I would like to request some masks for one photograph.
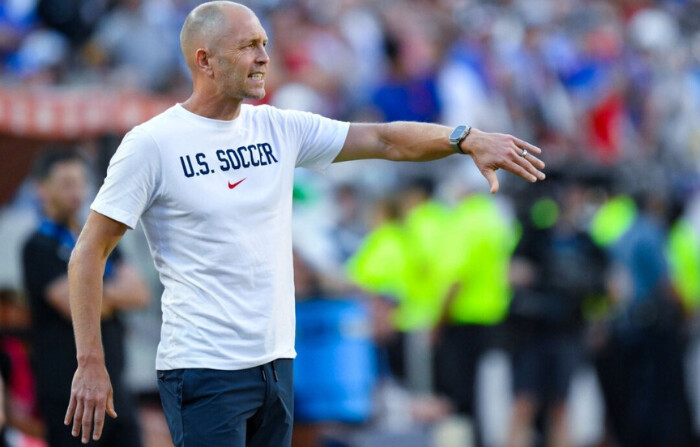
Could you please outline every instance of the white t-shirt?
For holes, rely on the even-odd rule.
[[[213,120],[191,113],[178,104],[129,132],[111,160],[104,183],[90,209],[134,228],[140,218],[164,291],[162,298],[163,321],[156,362],[156,369],[203,368],[234,370],[257,366],[278,358],[294,358],[295,319],[291,229],[293,175],[297,165],[322,171],[333,161],[344,144],[350,124],[304,112],[286,111],[267,106],[242,105],[239,116],[233,121]]]

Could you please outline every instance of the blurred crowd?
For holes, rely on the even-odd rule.
[[[427,163],[356,162],[332,166],[325,175],[299,170],[295,184],[295,265],[298,306],[297,419],[294,442],[298,447],[395,445],[448,447],[453,445],[524,446],[695,446],[700,428],[700,333],[697,322],[700,284],[700,0],[251,0],[243,1],[257,13],[270,38],[266,103],[352,121],[429,121],[511,133],[543,148],[548,180],[534,186],[503,175],[500,195],[487,196],[487,183],[464,156]],[[79,90],[88,86],[184,100],[189,92],[190,79],[179,49],[179,27],[197,0],[5,0],[0,3],[0,87],[5,90],[46,88]],[[0,419],[15,429],[7,445],[19,445],[19,432],[39,438],[45,433],[31,383],[30,310],[21,297],[30,287],[12,263],[21,256],[9,253],[0,263],[4,290],[0,296],[0,366],[7,389]],[[137,382],[143,408],[151,409],[154,382],[133,379],[153,375],[151,354],[128,355],[158,340],[158,285],[153,285],[149,317],[126,319],[126,382]],[[0,213],[0,234],[16,237],[15,253],[45,215],[36,177],[29,178]],[[119,143],[119,137],[74,142],[100,183],[105,162]],[[599,403],[582,416],[573,409],[572,384],[582,369],[592,370]],[[157,284],[139,231],[123,252],[153,284]],[[145,445],[155,445],[164,425],[153,412],[140,412]],[[575,436],[576,417],[600,421],[590,436]]]
[[[252,0],[247,2],[260,16],[269,35],[271,60],[265,101],[284,107],[302,107],[341,119],[440,121],[449,124],[466,122],[484,129],[511,132],[548,148],[549,160],[590,160],[607,164],[640,159],[662,161],[685,174],[699,167],[698,108],[700,90],[697,69],[700,58],[700,6],[693,0],[645,1],[519,0],[486,1],[464,0],[333,0]],[[0,51],[3,85],[48,84],[77,87],[94,86],[186,94],[189,88],[189,76],[179,52],[179,31],[185,16],[198,0],[5,0],[0,7]]]

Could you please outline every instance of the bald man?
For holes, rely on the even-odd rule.
[[[322,171],[333,162],[370,158],[415,161],[433,160],[455,154],[468,154],[489,182],[493,193],[499,189],[495,171],[501,167],[532,182],[544,179],[540,149],[509,135],[487,133],[464,125],[453,129],[438,125],[401,122],[381,124],[349,124],[309,113],[243,104],[244,99],[263,99],[268,66],[267,35],[253,11],[239,4],[219,1],[201,4],[188,15],[181,31],[181,47],[193,77],[193,93],[188,99],[128,132],[115,154],[72,255],[69,268],[70,294],[78,361],[65,422],[83,442],[100,438],[106,414],[116,418],[100,337],[102,274],[106,259],[127,228],[142,224],[164,288],[162,299],[163,323],[156,361],[158,383],[165,412],[175,446],[258,447],[290,446],[293,421],[292,361],[294,354],[294,301],[291,230],[293,168],[302,166]]]

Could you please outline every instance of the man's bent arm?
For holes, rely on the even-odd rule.
[[[101,335],[100,321],[102,298],[103,276],[107,258],[125,232],[127,227],[123,224],[95,212],[91,212],[74,248],[69,265],[70,304],[76,342],[78,367],[73,380],[70,400],[65,420],[67,425],[73,422],[72,434],[77,437],[82,430],[82,443],[88,443],[91,431],[95,440],[99,439],[103,428],[105,411],[115,418],[111,384],[105,366]]]
[[[455,153],[449,141],[449,136],[453,129],[442,125],[412,122],[394,122],[381,124],[365,124],[355,123],[351,124],[345,143],[334,162],[373,158],[385,159],[395,161],[427,161],[442,158]],[[474,128],[460,145],[462,152],[472,156],[474,162],[491,186],[491,193],[498,191],[498,181],[495,174],[496,169],[504,169],[532,182],[544,179],[544,174],[540,170],[544,168],[544,163],[532,154],[541,154],[541,149],[510,135],[484,132]],[[528,155],[522,157],[525,149]]]
[[[132,266],[125,263],[120,263],[117,268],[113,279],[104,284],[103,305],[107,305],[113,309],[120,310],[142,308],[148,305],[150,293],[147,286],[136,269]]]

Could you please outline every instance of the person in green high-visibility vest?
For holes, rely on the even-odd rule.
[[[440,315],[440,303],[449,287],[448,266],[441,252],[444,242],[449,213],[448,209],[430,198],[431,188],[425,181],[417,181],[401,192],[400,199],[395,205],[400,210],[392,210],[391,219],[386,219],[370,233],[346,265],[349,278],[365,290],[375,295],[392,297],[396,302],[390,317],[392,326],[398,333],[389,353],[392,373],[402,379],[406,378],[407,360],[404,354],[407,349],[405,335],[430,331],[435,325]],[[423,378],[417,378],[417,382],[424,382]]]
[[[672,284],[679,295],[686,312],[691,313],[697,310],[700,305],[700,230],[691,223],[689,219],[682,217],[672,225],[669,233],[667,249]]]
[[[450,210],[440,202],[431,198],[433,189],[432,181],[420,180],[415,182],[402,194],[403,242],[406,269],[403,281],[406,288],[406,294],[402,299],[394,317],[395,326],[402,331],[430,331],[439,320],[441,307],[440,303],[449,288],[449,258],[444,254],[451,235],[447,227],[450,223]]]
[[[350,258],[346,264],[346,270],[351,281],[373,294],[395,298],[405,293],[405,288],[399,280],[404,276],[405,264],[403,240],[403,234],[399,219],[399,208],[396,200],[380,200],[375,203],[373,212],[374,228],[364,239],[357,251]]]
[[[435,378],[436,390],[450,398],[458,412],[471,418],[477,446],[482,444],[476,401],[476,374],[479,361],[492,344],[495,326],[502,322],[507,313],[510,297],[509,287],[507,281],[509,259],[515,244],[515,232],[512,226],[506,219],[493,198],[482,194],[467,196],[454,210],[439,253],[446,271],[450,276],[444,300],[440,301],[440,312],[439,325],[435,332]]]

